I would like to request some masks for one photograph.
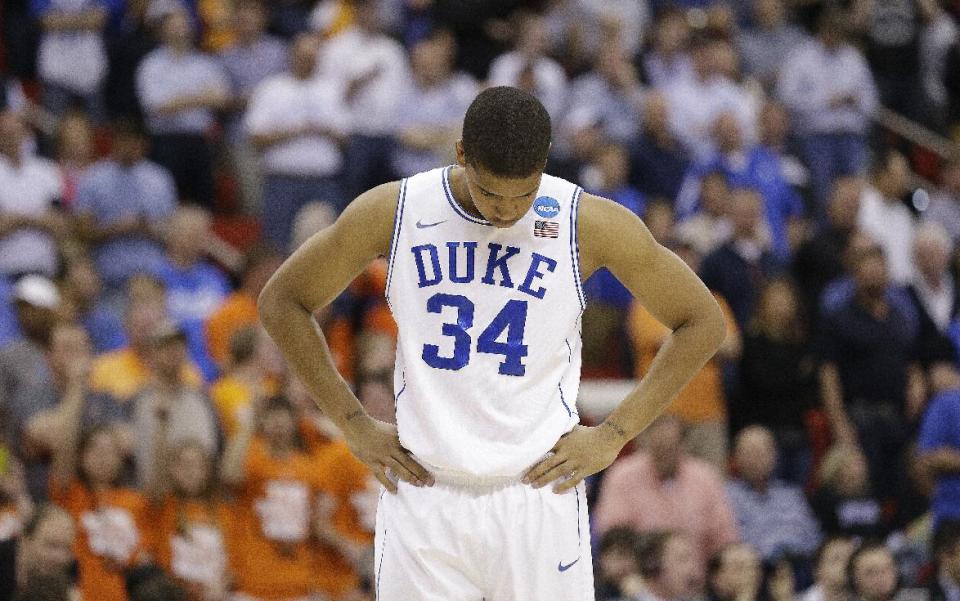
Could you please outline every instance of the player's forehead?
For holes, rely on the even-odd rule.
[[[537,171],[528,176],[518,177],[506,177],[495,174],[481,165],[468,165],[466,170],[469,180],[475,187],[488,194],[506,198],[518,198],[535,193],[539,187],[543,172]]]

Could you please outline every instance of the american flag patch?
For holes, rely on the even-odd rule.
[[[536,220],[534,224],[534,237],[559,238],[559,223],[557,222],[542,220]]]

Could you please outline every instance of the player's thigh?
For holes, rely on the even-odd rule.
[[[550,487],[535,489],[528,486],[518,486],[496,511],[499,515],[499,531],[502,541],[491,541],[490,576],[492,595],[485,601],[594,601],[593,573],[585,486],[581,483],[575,489],[562,494],[553,493]]]
[[[473,517],[465,515],[458,521],[450,509],[458,505],[457,500],[449,498],[453,493],[438,486],[431,489],[420,489],[401,482],[397,494],[383,493],[378,504],[375,544],[374,582],[377,601],[478,601],[484,596],[477,583],[481,576],[476,572],[475,545],[468,532],[460,531],[459,527],[469,528]]]

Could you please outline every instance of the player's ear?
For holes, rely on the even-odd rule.
[[[455,144],[457,164],[462,167],[466,167],[466,161],[462,139],[458,139]]]

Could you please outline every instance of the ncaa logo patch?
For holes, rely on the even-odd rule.
[[[560,203],[555,199],[548,196],[540,196],[534,202],[533,207],[536,214],[544,218],[555,218],[559,215],[560,209]]]

